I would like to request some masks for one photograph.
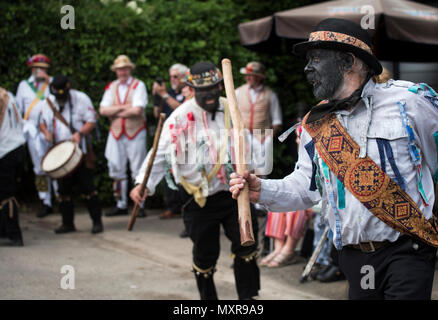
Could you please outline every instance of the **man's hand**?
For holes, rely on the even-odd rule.
[[[44,135],[47,142],[51,143],[53,138],[49,131],[45,130],[47,131],[44,131]]]
[[[70,140],[78,144],[80,144],[81,140],[81,136],[79,132],[75,132]]]
[[[249,171],[245,171],[244,175],[242,176],[236,173],[232,173],[230,176],[231,180],[230,181],[230,187],[229,191],[232,193],[232,197],[236,200],[240,193],[240,192],[244,187],[245,183],[248,183],[249,191],[249,195],[250,201],[254,203],[258,202],[260,197],[261,185],[260,179],[254,174],[250,174]]]
[[[157,94],[161,96],[161,97],[165,96],[167,92],[166,90],[166,86],[164,82],[161,85],[154,81],[152,89],[152,93],[153,95]]]
[[[36,74],[36,78],[39,80],[41,80],[48,83],[50,82],[50,77],[47,73],[45,69],[42,68],[38,68]]]
[[[148,191],[146,187],[143,197],[142,198],[140,193],[141,185],[141,184],[139,184],[133,188],[130,193],[130,198],[139,206],[142,204],[140,203],[146,200]]]

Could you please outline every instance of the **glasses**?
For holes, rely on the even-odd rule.
[[[171,75],[170,78],[179,78],[179,75]]]

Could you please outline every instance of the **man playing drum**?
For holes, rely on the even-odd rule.
[[[56,143],[65,140],[70,140],[78,144],[86,156],[79,166],[65,177],[58,180],[59,185],[60,209],[62,216],[62,225],[54,232],[58,234],[75,231],[74,220],[74,207],[72,199],[72,189],[75,184],[78,184],[83,195],[86,200],[86,205],[93,223],[91,232],[95,234],[103,231],[103,226],[101,218],[101,207],[95,189],[93,182],[93,165],[88,160],[94,155],[92,152],[90,134],[96,125],[97,115],[90,99],[86,94],[77,90],[71,89],[69,79],[62,75],[56,75],[51,83],[50,90],[53,95],[50,100],[53,106],[59,113],[55,114],[47,101],[41,102],[45,104],[43,107],[43,121],[40,126],[41,130],[44,134],[47,141]]]
[[[43,217],[52,212],[51,192],[52,184],[56,193],[56,182],[51,180],[41,169],[40,165],[41,161],[49,146],[45,140],[43,135],[38,129],[41,112],[41,105],[37,106],[39,102],[49,95],[49,84],[51,80],[47,73],[50,64],[50,60],[45,54],[36,54],[27,60],[27,65],[31,70],[31,76],[27,79],[21,81],[18,87],[16,98],[19,111],[23,118],[24,122],[23,130],[24,134],[32,161],[35,178],[35,183],[41,203],[41,207],[36,217]]]
[[[148,101],[148,97],[145,84],[141,81],[131,76],[131,73],[135,66],[126,55],[120,55],[115,60],[111,68],[117,75],[117,80],[109,83],[106,88],[101,102],[99,111],[101,115],[109,118],[111,122],[110,130],[107,141],[105,155],[108,161],[109,175],[114,181],[113,185],[115,198],[117,199],[117,205],[104,215],[111,216],[127,214],[128,199],[127,198],[128,187],[127,172],[127,164],[129,159],[132,180],[136,178],[143,160],[146,156],[146,121],[144,111]],[[138,217],[145,217],[143,204],[139,212]]]

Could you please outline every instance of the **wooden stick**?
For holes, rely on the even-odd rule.
[[[325,241],[326,241],[329,230],[329,226],[326,226],[326,227],[321,237],[318,242],[317,246],[314,251],[305,268],[302,274],[302,276],[300,280],[300,283],[307,281],[309,275],[316,261],[316,260],[320,253]]]
[[[155,157],[164,122],[166,115],[165,113],[161,113],[155,134],[154,139],[151,155],[148,162],[143,180],[140,187],[140,193],[141,197],[143,197],[146,187],[149,176]],[[139,205],[135,204],[132,212],[130,218],[127,228],[128,231],[132,231],[139,209]]]
[[[245,145],[244,126],[239,109],[238,109],[233,80],[231,61],[226,58],[222,60],[222,69],[226,94],[231,117],[233,125],[234,140],[236,153],[236,170],[238,174],[243,175],[246,170],[245,153]],[[240,229],[241,243],[242,246],[249,246],[255,243],[253,232],[250,208],[249,195],[249,189],[247,183],[240,193],[237,200],[238,202],[238,217]]]

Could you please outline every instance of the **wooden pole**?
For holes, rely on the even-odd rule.
[[[150,158],[149,158],[145,173],[140,189],[140,194],[143,198],[149,176],[155,157],[158,146],[159,141],[163,126],[166,115],[165,113],[161,113],[160,116],[157,128],[155,133],[153,146]],[[128,223],[127,228],[128,231],[132,231],[139,209],[139,205],[135,204]]]
[[[232,73],[231,61],[226,58],[222,60],[222,69],[226,94],[231,117],[233,125],[233,130],[236,155],[236,170],[238,174],[243,175],[247,168],[245,160],[245,139],[244,130],[245,128],[237,104]],[[249,195],[249,190],[248,185],[245,185],[238,197],[238,217],[240,230],[241,242],[242,246],[249,246],[255,243],[253,232],[250,208]]]

